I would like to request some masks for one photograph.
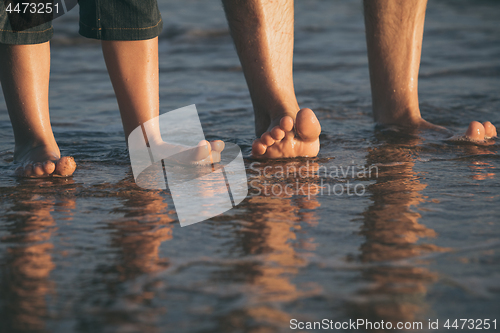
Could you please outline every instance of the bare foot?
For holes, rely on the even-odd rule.
[[[497,132],[496,128],[491,122],[487,121],[482,124],[484,126],[485,130],[485,139],[489,139],[497,137]]]
[[[448,139],[449,141],[483,143],[490,139],[497,137],[496,127],[491,122],[487,121],[481,124],[479,121],[472,121],[469,125],[467,130],[464,135],[455,135]],[[414,131],[429,130],[438,132],[452,136],[454,134],[447,129],[441,126],[435,125],[421,118],[417,121],[411,122],[410,121],[396,126],[409,131]]]
[[[317,155],[319,151],[319,135],[321,131],[320,123],[312,110],[307,108],[303,108],[297,113],[294,127],[294,119],[290,116],[286,116],[277,119],[272,122],[269,130],[261,135],[261,137],[253,142],[252,149],[252,156],[259,159],[266,158],[276,159],[279,158],[305,157],[313,157]]]
[[[225,143],[220,140],[215,140],[210,142],[206,141],[201,141],[196,149],[190,149],[187,155],[181,157],[184,157],[178,161],[183,164],[200,165],[206,165],[214,163],[219,163],[221,159],[221,153],[225,147]]]
[[[14,161],[22,164],[15,171],[15,176],[29,178],[42,178],[51,176],[60,177],[68,177],[72,175],[77,167],[73,157],[65,156],[61,158],[59,150],[57,147],[50,147],[43,145],[22,151],[16,150]]]
[[[155,143],[153,149],[158,156],[163,155],[168,156],[166,160],[177,164],[186,165],[207,165],[220,162],[221,158],[221,154],[226,144],[220,140],[215,140],[211,142],[204,140],[199,142],[198,146],[194,148],[188,148],[184,146],[170,144],[162,141]]]
[[[452,135],[452,132],[444,127],[430,123],[422,118],[420,120],[415,127],[416,129],[421,130],[429,130],[438,132],[444,134],[448,135]]]
[[[476,121],[472,121],[469,126],[465,134],[465,138],[471,140],[471,141],[482,142],[489,139],[496,137],[497,135],[496,127],[488,121],[482,124]]]

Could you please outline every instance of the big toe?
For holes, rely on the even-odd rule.
[[[472,140],[477,141],[483,141],[485,138],[485,130],[484,126],[480,123],[476,121],[472,121],[469,125],[469,126],[465,134],[465,136]]]
[[[485,138],[492,138],[497,137],[497,132],[496,128],[491,122],[487,121],[483,123],[483,124],[485,131]]]
[[[55,165],[55,169],[53,173],[54,176],[68,177],[72,175],[74,172],[76,168],[76,164],[73,157],[65,156],[63,157],[62,157],[57,161]]]
[[[211,149],[212,164],[213,163],[219,163],[221,160],[221,153],[223,150],[225,146],[225,144],[223,141],[219,140],[215,140],[211,142],[210,143],[212,151]]]
[[[300,110],[297,114],[295,127],[297,135],[304,141],[313,141],[317,140],[320,134],[321,130],[321,126],[315,114],[310,108],[305,108]]]
[[[186,155],[186,153],[183,154],[183,155],[187,162],[193,163],[197,164],[195,163],[202,161],[210,157],[210,154],[212,150],[211,145],[208,141],[204,140],[201,140],[196,147],[188,150]]]
[[[212,151],[222,152],[225,147],[225,143],[223,141],[219,140],[215,140],[210,143],[211,145]]]

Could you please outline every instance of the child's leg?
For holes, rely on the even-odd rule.
[[[118,103],[126,138],[138,126],[149,120],[159,116],[159,78],[158,55],[158,42],[157,37],[152,39],[135,41],[102,41],[102,48],[106,64]]]
[[[158,53],[158,37],[150,39],[131,41],[102,41],[103,52],[107,68],[116,94],[126,138],[136,128],[147,121],[159,117],[159,76]],[[220,160],[220,152],[224,147],[224,142],[217,140],[206,146],[206,148],[200,147],[196,160],[185,162],[199,162],[207,157],[207,164],[211,161],[209,156],[211,149],[214,163]],[[157,140],[161,141],[159,130]]]
[[[54,138],[50,123],[48,97],[50,65],[50,49],[49,42],[39,44],[25,45],[12,45],[0,44],[0,79],[9,114],[13,128],[15,140],[14,161],[23,164],[16,171],[17,175],[26,177],[35,176],[40,177],[52,174],[59,175],[70,175],[74,172],[76,165],[71,157],[60,158],[60,152]]]

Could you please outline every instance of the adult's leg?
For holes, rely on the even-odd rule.
[[[427,0],[414,0],[410,1],[392,0],[364,0],[364,11],[373,107],[374,118],[377,123],[385,125],[394,125],[418,129],[424,128],[445,131],[442,127],[434,125],[424,120],[421,116],[418,98],[418,75],[420,63],[425,15]],[[466,134],[474,140],[484,140],[485,135],[491,137],[495,135],[494,127],[489,122],[482,124],[472,121]]]
[[[134,129],[152,119],[156,119],[159,115],[159,76],[158,53],[158,37],[150,39],[133,41],[102,41],[102,48],[109,75],[116,94],[126,138]],[[181,162],[191,162],[195,164],[202,164],[220,161],[220,153],[224,147],[224,142],[217,140],[208,145],[208,143],[188,152]],[[152,133],[156,133],[155,144],[161,144],[167,149],[178,149],[162,142],[158,126],[154,126]]]
[[[321,129],[319,122],[313,112],[309,109],[300,110],[295,94],[293,82],[293,61],[294,13],[293,0],[274,1],[256,0],[223,0],[225,10],[231,32],[249,89],[255,114],[255,124],[256,134],[261,137],[255,141],[252,148],[253,156],[259,158],[273,158],[303,156],[316,156],[319,150],[319,136]]]
[[[60,158],[60,152],[53,135],[50,122],[48,97],[50,68],[50,49],[49,42],[39,44],[25,45],[12,45],[0,44],[0,79],[9,114],[13,128],[15,140],[14,161],[23,163],[16,171],[17,176],[34,177],[41,177],[53,174],[67,176],[72,174],[77,166],[71,157]]]

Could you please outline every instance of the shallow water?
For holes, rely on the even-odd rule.
[[[78,37],[75,11],[57,20],[52,52],[51,114],[56,138],[64,154],[75,156],[79,167],[71,179],[21,180],[10,177],[13,137],[4,101],[0,100],[0,332],[288,332],[290,318],[306,321],[364,319],[375,321],[417,321],[440,320],[440,331],[445,320],[459,318],[500,320],[500,207],[500,145],[481,146],[447,142],[440,137],[375,131],[371,116],[371,103],[361,3],[357,1],[311,1],[296,2],[295,84],[300,105],[315,109],[322,124],[321,151],[317,159],[268,162],[259,165],[246,158],[250,194],[238,207],[208,221],[180,228],[169,192],[141,190],[134,184],[115,99],[98,43]],[[219,2],[192,0],[184,2],[160,1],[165,27],[160,39],[160,99],[162,112],[196,103],[206,136],[239,144],[247,158],[254,135],[251,103]],[[500,4],[496,1],[434,1],[429,3],[420,76],[420,97],[423,116],[460,134],[472,118],[500,124],[500,27],[498,23]],[[288,185],[292,193],[277,193]]]

